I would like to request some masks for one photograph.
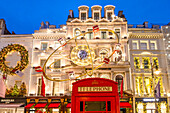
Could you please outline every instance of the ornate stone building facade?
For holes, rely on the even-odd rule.
[[[135,108],[136,112],[155,112],[156,107],[159,111],[160,112],[167,112],[168,108],[168,102],[169,86],[166,66],[167,66],[164,47],[161,45],[164,45],[163,39],[163,35],[160,30],[158,26],[158,28],[149,28],[145,26],[147,26],[147,22],[145,22],[143,27],[132,28],[132,27],[128,29],[129,31],[129,37],[128,35],[129,43],[130,56],[131,66],[131,72],[133,80],[133,87],[134,93],[133,93]],[[161,99],[159,96],[159,102],[155,105],[154,101],[149,101],[154,98],[154,90],[159,80],[160,82],[160,87]],[[154,73],[158,70],[161,72],[158,74]],[[152,72],[152,68],[153,70],[153,75]]]
[[[19,44],[24,46],[28,50],[29,58],[28,66],[23,70],[24,76],[23,77],[7,75],[6,83],[8,88],[21,82],[16,81],[26,82],[27,92],[25,112],[29,113],[33,113],[38,109],[46,110],[51,113],[57,113],[63,111],[71,112],[70,107],[72,88],[72,83],[85,78],[106,78],[118,82],[118,90],[120,93],[122,80],[123,82],[123,98],[120,98],[120,102],[124,102],[129,103],[130,106],[121,106],[121,113],[138,113],[146,111],[147,112],[154,111],[154,107],[153,102],[149,102],[154,98],[153,91],[151,68],[151,63],[158,67],[161,73],[155,77],[156,84],[160,80],[161,96],[158,106],[159,112],[164,113],[168,112],[169,85],[165,60],[165,49],[160,46],[164,44],[163,37],[164,37],[158,26],[153,26],[154,29],[149,28],[147,22],[142,25],[135,27],[132,25],[128,25],[125,16],[122,11],[119,11],[118,16],[115,15],[115,6],[109,5],[104,7],[97,5],[91,7],[92,14],[89,16],[89,6],[78,6],[79,13],[78,17],[74,17],[73,10],[70,10],[66,24],[62,25],[58,28],[54,25],[50,25],[49,22],[42,22],[40,29],[35,31],[32,35],[2,35],[0,39],[0,47],[2,48],[10,44]],[[41,97],[42,73],[35,72],[35,67],[42,66],[47,76],[54,81],[49,80],[44,78],[46,89],[46,97]],[[7,55],[6,60],[6,64],[15,67],[16,62],[19,61],[19,55],[17,54]],[[118,46],[120,52],[110,56],[117,48]],[[95,25],[100,29],[95,32],[93,32]],[[109,63],[103,63],[110,55]],[[102,17],[102,9],[104,11],[104,17]],[[77,79],[69,80],[73,76]],[[91,54],[92,60],[87,56]],[[54,82],[58,80],[58,81],[67,80],[62,82]],[[54,102],[56,107],[51,107]],[[88,53],[88,48],[90,48],[90,53]],[[93,67],[98,67],[98,69],[93,69]],[[62,48],[63,43],[67,42]],[[79,62],[83,59],[83,63]],[[3,70],[0,75],[3,75]],[[41,108],[36,106],[41,105]],[[84,74],[84,76],[80,75]]]

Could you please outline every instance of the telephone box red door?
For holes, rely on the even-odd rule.
[[[117,83],[111,80],[102,78],[89,78],[81,80],[80,80],[74,83],[73,84],[72,96],[71,109],[71,113],[120,113],[119,98]]]

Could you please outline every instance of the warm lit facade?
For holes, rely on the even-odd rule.
[[[170,77],[170,23],[168,23],[168,24],[161,27],[162,32],[164,36],[164,40],[163,38],[165,44],[164,44],[166,52],[166,55],[165,53],[167,60],[167,64],[168,64],[167,68],[168,72],[168,77]],[[169,80],[170,80],[170,79],[169,78]],[[169,93],[169,95],[170,95],[170,94]]]
[[[30,113],[34,113],[37,108],[33,105],[39,103],[45,103],[43,110],[47,109],[51,113],[58,113],[63,110],[67,111],[68,113],[72,112],[69,106],[71,101],[72,87],[72,83],[85,78],[106,78],[118,82],[118,92],[120,92],[122,80],[123,80],[123,89],[124,91],[123,98],[120,98],[120,102],[124,102],[129,103],[130,107],[120,106],[121,110],[121,113],[131,113],[133,112],[140,113],[148,108],[147,113],[149,113],[151,109],[154,106],[152,102],[146,106],[142,99],[152,99],[153,97],[152,88],[151,67],[150,63],[156,62],[155,63],[162,72],[156,76],[156,83],[160,78],[161,84],[161,94],[160,103],[161,113],[167,113],[163,111],[168,111],[168,101],[169,87],[165,57],[165,49],[161,47],[164,43],[163,38],[164,37],[160,30],[157,26],[154,26],[155,29],[148,28],[147,22],[134,28],[133,25],[128,25],[125,17],[122,11],[119,11],[118,16],[115,15],[115,6],[108,5],[103,8],[101,6],[97,5],[90,7],[82,5],[78,7],[79,13],[78,17],[74,17],[73,9],[69,11],[69,15],[66,24],[57,29],[55,25],[50,25],[49,22],[42,22],[39,30],[35,30],[34,34],[28,35],[7,35],[3,34],[0,38],[0,49],[12,43],[23,45],[29,51],[29,65],[25,68],[23,77],[9,75],[6,81],[8,89],[12,87],[16,84],[18,85],[21,82],[26,82],[27,96],[25,100],[27,105],[31,105],[25,108],[25,112]],[[88,61],[81,64],[79,60],[77,60],[80,56],[74,54],[79,54],[78,50],[82,50],[79,48],[87,48],[85,39],[86,39],[93,55],[95,60],[93,66],[96,67],[103,63],[104,58],[109,57],[117,47],[118,39],[115,34],[108,30],[113,30],[118,35],[119,39],[121,54],[118,54],[111,56],[109,64],[105,64],[93,71],[92,77],[87,75],[79,77],[81,75],[92,70],[92,66],[88,65]],[[46,69],[45,71],[48,77],[55,80],[60,80],[69,79],[71,75],[70,72],[73,72],[77,79],[75,80],[60,82],[54,82],[44,78],[46,89],[46,97],[41,97],[41,79],[42,73],[35,72],[35,67],[39,66],[43,67],[46,60],[54,50],[61,46],[60,39],[70,42],[56,51],[56,53],[52,55],[46,64]],[[6,60],[8,65],[14,66],[19,59],[19,57],[16,51],[11,55],[7,55]],[[97,33],[92,32],[95,25],[98,25],[100,31],[96,32]],[[57,103],[59,107],[48,107],[53,103]],[[104,10],[104,17],[100,16],[102,15],[102,10]],[[88,11],[91,10],[92,14],[90,16]],[[78,35],[77,40],[72,39]],[[54,62],[52,68],[48,67]],[[66,105],[66,109],[60,106]],[[4,75],[2,71],[0,75]],[[79,36],[80,34],[84,34],[85,35]],[[22,109],[24,113],[24,108],[22,108]],[[10,113],[14,112],[9,111]]]
[[[130,58],[131,64],[131,72],[133,80],[134,100],[135,107],[136,112],[144,112],[146,111],[148,113],[152,111],[153,112],[154,112],[155,108],[156,110],[154,101],[150,101],[155,98],[154,97],[153,89],[157,84],[160,79],[160,88],[161,98],[157,98],[160,100],[159,101],[157,105],[159,112],[164,113],[168,112],[168,98],[169,88],[167,72],[167,66],[164,47],[163,46],[164,44],[163,39],[163,35],[160,31],[159,27],[157,28],[148,28],[148,24],[149,23],[145,22],[143,27],[131,28],[128,29],[129,33],[129,37],[128,35],[129,41]],[[155,77],[155,86],[153,86],[154,82],[152,77],[152,73],[151,69],[153,66],[153,73]],[[157,68],[160,72],[161,73],[157,74],[155,72]]]

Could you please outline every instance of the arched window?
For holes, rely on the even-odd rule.
[[[119,93],[121,89],[121,85],[123,78],[123,76],[121,75],[117,75],[116,77],[116,81],[118,84],[118,91]]]
[[[74,32],[74,36],[77,36],[81,34],[81,32],[79,28],[75,28]]]

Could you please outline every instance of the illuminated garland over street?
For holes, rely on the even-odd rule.
[[[28,52],[25,48],[24,46],[17,44],[11,44],[3,48],[0,52],[0,70],[5,74],[15,75],[15,71],[18,70],[22,71],[27,66],[29,61],[28,60]],[[20,53],[20,57],[21,57],[20,61],[18,61],[16,66],[14,68],[12,67],[7,66],[5,62],[6,61],[6,57],[8,53],[12,52],[15,51],[16,51]]]

